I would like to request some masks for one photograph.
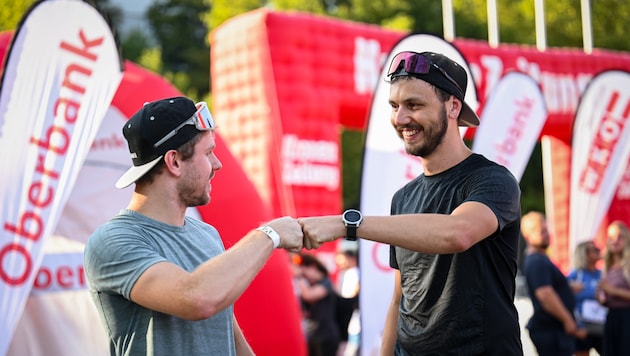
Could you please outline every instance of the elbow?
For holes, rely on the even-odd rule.
[[[187,320],[194,321],[198,321],[208,319],[231,305],[225,296],[219,295],[209,296],[206,295],[202,296],[191,296],[185,303],[186,307],[185,312],[181,317]]]
[[[477,241],[475,237],[469,228],[462,226],[456,230],[452,236],[451,244],[450,248],[453,253],[458,253],[463,252],[467,250],[473,246]]]
[[[463,252],[469,249],[471,245],[470,245],[465,241],[467,240],[459,239],[454,239],[450,249],[453,253],[458,253]]]

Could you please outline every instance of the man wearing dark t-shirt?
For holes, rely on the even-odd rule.
[[[544,214],[533,211],[524,215],[521,220],[521,230],[524,238],[527,243],[526,256],[524,262],[524,271],[528,289],[528,293],[533,305],[533,314],[528,322],[527,327],[530,337],[540,356],[571,356],[575,352],[575,336],[583,338],[586,334],[585,330],[578,329],[573,313],[575,306],[575,299],[566,277],[551,261],[545,253],[550,243],[550,238]]]
[[[401,52],[394,56],[389,68],[391,123],[404,143],[407,153],[422,158],[423,173],[396,192],[392,200],[391,216],[361,216],[354,211],[341,216],[298,218],[305,234],[304,247],[315,248],[340,236],[354,236],[391,245],[390,264],[395,270],[394,292],[385,322],[381,355],[522,355],[518,317],[514,301],[520,219],[520,189],[517,181],[507,169],[471,151],[462,140],[458,126],[477,126],[480,120],[464,100],[467,77],[464,69],[446,56],[434,53]]]

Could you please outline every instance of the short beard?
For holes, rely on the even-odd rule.
[[[188,179],[184,179],[183,181],[179,182],[178,187],[178,193],[180,201],[183,204],[187,207],[203,206],[209,203],[210,199],[199,187],[194,185],[194,181]]]
[[[446,134],[448,126],[448,121],[445,109],[443,105],[436,123],[431,123],[428,127],[424,128],[424,142],[416,146],[406,145],[406,152],[411,155],[422,157],[426,157],[432,154],[442,142]]]

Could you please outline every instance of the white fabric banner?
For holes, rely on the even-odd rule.
[[[608,210],[619,182],[624,174],[630,155],[630,125],[628,121],[630,114],[630,73],[623,71],[605,71],[594,77],[585,90],[578,107],[573,129],[571,168],[571,194],[569,228],[569,247],[572,252],[578,243],[594,238],[605,214]]]
[[[0,95],[0,153],[4,168],[0,173],[0,195],[3,199],[0,209],[0,304],[0,334],[0,355],[4,355],[11,340],[16,323],[21,314],[43,256],[42,246],[54,228],[97,130],[122,77],[118,52],[111,30],[100,14],[93,7],[82,1],[74,0],[51,0],[37,3],[28,14],[17,31],[7,57]]]
[[[384,82],[388,64],[396,53],[403,51],[413,51],[418,52],[431,51],[441,53],[455,60],[467,70],[469,79],[466,94],[466,101],[474,111],[478,105],[474,84],[467,64],[455,47],[438,37],[418,34],[409,36],[401,40],[385,59],[373,98],[368,124],[362,175],[361,208],[364,215],[389,215],[392,197],[395,191],[412,179],[422,173],[422,166],[419,158],[407,154],[400,139],[391,125],[389,118],[391,109],[388,103],[390,85]],[[379,353],[387,309],[391,300],[394,283],[394,272],[389,266],[389,245],[360,240],[359,257],[361,286],[360,299],[361,321],[361,355],[375,355]],[[466,132],[462,127],[461,134]]]
[[[108,338],[99,318],[97,310],[85,286],[85,280],[82,268],[84,244],[61,236],[51,235],[44,244],[44,258],[35,280],[35,284],[27,301],[23,312],[17,324],[7,355],[12,356],[88,355],[93,356],[109,356]]]
[[[45,253],[42,262],[34,280],[33,288],[30,294],[32,296],[37,296],[57,292],[67,291],[86,290],[87,286],[84,273],[83,264],[83,250],[79,251],[73,252]]]
[[[520,181],[547,117],[547,113],[542,92],[536,82],[526,74],[519,72],[510,72],[504,76],[492,90],[484,108],[480,121],[480,125],[476,130],[472,150],[508,168],[515,177]]]

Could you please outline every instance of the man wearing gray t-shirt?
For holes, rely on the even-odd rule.
[[[279,247],[299,252],[303,239],[300,225],[291,217],[278,218],[250,232],[226,252],[218,231],[213,226],[185,215],[187,208],[207,204],[210,200],[211,180],[222,165],[215,153],[214,122],[205,102],[195,103],[186,97],[174,97],[145,104],[123,126],[123,133],[128,143],[133,165],[116,183],[117,189],[136,184],[128,207],[97,229],[87,242],[84,259],[85,270],[90,291],[110,340],[110,354],[116,355],[253,355],[253,351],[245,339],[234,316],[233,305],[267,261],[274,249]]]

